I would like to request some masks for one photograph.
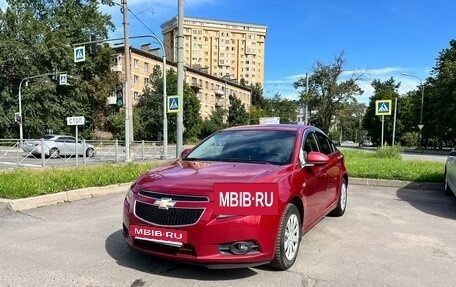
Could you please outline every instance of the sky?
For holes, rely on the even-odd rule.
[[[367,103],[373,92],[371,84],[374,79],[384,81],[392,77],[401,84],[399,91],[402,94],[408,91],[417,89],[420,79],[424,82],[431,72],[441,51],[448,48],[450,40],[456,39],[456,0],[320,0],[316,1],[302,0],[231,0],[227,1],[215,0],[184,0],[184,17],[188,17],[255,24],[268,26],[265,47],[265,71],[264,96],[270,97],[277,93],[288,99],[297,99],[300,91],[293,87],[293,83],[313,70],[317,61],[328,65],[334,63],[334,58],[342,53],[345,60],[344,71],[341,80],[347,79],[353,72],[364,73],[363,80],[358,83],[365,92],[357,98],[358,102]],[[129,11],[129,36],[146,35],[152,32],[161,39],[161,24],[177,15],[178,0],[127,0]],[[111,15],[117,29],[111,32],[109,38],[123,37],[122,15],[119,6],[102,7],[103,12]],[[160,47],[153,39],[130,39],[130,44],[137,47],[148,42]],[[0,7],[5,7],[5,0],[0,0]],[[403,76],[402,73],[407,73],[416,77]],[[120,4],[121,0],[113,0]]]

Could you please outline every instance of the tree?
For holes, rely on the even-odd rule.
[[[280,117],[280,123],[285,124],[296,123],[297,117],[296,102],[291,100],[285,99],[277,92],[272,99],[267,99],[268,105],[268,115],[276,117]]]
[[[246,110],[245,104],[242,103],[241,100],[235,97],[230,97],[230,106],[228,110],[228,125],[231,126],[235,126],[244,125],[248,124],[249,118],[249,114]]]
[[[363,126],[365,130],[367,130],[368,134],[374,142],[380,143],[381,139],[382,123],[382,117],[376,115],[376,100],[392,100],[394,103],[394,99],[399,97],[398,90],[400,86],[400,83],[396,83],[392,76],[390,79],[383,82],[376,78],[371,84],[374,89],[374,94],[370,98],[369,104],[366,111],[363,121]],[[392,144],[393,115],[390,116],[385,116],[384,127],[384,140]],[[390,108],[393,110],[393,107]]]
[[[269,101],[263,96],[263,89],[260,83],[255,83],[257,84],[252,84],[250,85],[251,93],[251,103],[249,120],[249,124],[259,124],[259,119],[260,117],[264,117],[268,115],[268,111],[267,110],[269,105]]]
[[[6,11],[0,13],[0,76],[0,92],[2,96],[3,112],[0,112],[0,136],[18,136],[18,129],[14,122],[14,112],[18,110],[18,101],[19,83],[27,77],[48,73],[56,69],[67,72],[70,77],[69,86],[58,86],[57,79],[52,80],[48,77],[37,78],[22,87],[24,133],[29,137],[40,137],[47,129],[51,129],[56,133],[70,132],[64,119],[69,116],[81,115],[86,117],[86,125],[81,128],[81,135],[87,137],[104,122],[103,119],[107,109],[106,99],[112,89],[110,80],[115,79],[110,69],[111,49],[107,48],[98,55],[87,58],[87,62],[74,64],[71,43],[86,42],[92,33],[104,38],[114,26],[109,16],[98,11],[101,1],[91,0],[82,1],[74,0],[63,1],[27,0],[10,1]]]
[[[445,144],[449,145],[456,140],[456,76],[456,40],[450,40],[450,47],[442,50],[437,58],[436,64],[431,73],[433,77],[428,79],[424,88],[425,94],[424,96],[423,137],[438,142],[440,146]],[[421,92],[418,89],[417,93]]]
[[[225,118],[228,111],[227,110],[217,106],[215,110],[212,113],[209,119],[205,119],[202,124],[201,133],[201,138],[205,138],[211,134],[217,131],[226,127],[228,126],[225,122]]]
[[[366,109],[367,108],[365,104],[354,101],[355,102],[345,103],[341,104],[340,109],[337,110],[335,114],[335,122],[339,136],[340,137],[332,137],[333,139],[344,140],[351,140],[357,142],[362,138],[362,122]]]
[[[319,127],[325,132],[329,132],[330,127],[333,119],[334,113],[339,109],[341,104],[346,102],[350,102],[354,100],[356,96],[364,93],[357,83],[361,79],[364,74],[352,73],[348,80],[342,81],[340,79],[344,70],[345,60],[343,56],[343,52],[334,58],[334,63],[327,65],[321,62],[317,62],[314,66],[313,71],[309,78],[308,94],[305,93],[307,82],[305,77],[301,78],[293,84],[296,89],[305,88],[300,93],[300,99],[304,102],[308,104],[309,111],[315,111],[315,115],[311,118],[311,122]]]
[[[141,124],[135,130],[135,136],[148,140],[160,140],[163,133],[163,79],[160,67],[155,66],[150,77],[150,85],[146,86],[138,102],[137,108]],[[200,107],[200,103],[193,90],[189,87],[187,83],[184,83],[184,116],[183,114],[185,130],[183,135],[184,139],[193,141],[198,137],[201,124],[201,119],[199,115]],[[171,69],[167,71],[167,95],[177,94],[177,74],[175,70]],[[176,128],[177,120],[175,115],[168,114],[168,137],[171,142],[176,141]]]

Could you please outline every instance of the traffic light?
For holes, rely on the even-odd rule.
[[[97,43],[93,43],[98,40],[97,39],[97,38],[95,34],[91,34],[90,37],[90,41],[91,43],[89,45],[89,52],[91,55],[95,55],[97,52]]]
[[[52,80],[56,81],[58,78],[59,71],[58,71],[57,67],[54,67],[53,69]]]
[[[116,83],[116,104],[119,108],[120,107],[123,105],[123,85],[122,83],[118,83],[117,85]]]

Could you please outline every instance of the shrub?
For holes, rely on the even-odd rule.
[[[401,153],[400,148],[391,146],[385,146],[380,148],[375,151],[375,157],[380,158],[401,159]]]

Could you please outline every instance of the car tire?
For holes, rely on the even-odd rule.
[[[334,209],[328,214],[331,216],[339,217],[343,215],[345,213],[347,202],[347,184],[345,178],[342,178],[342,179],[339,196],[338,201],[338,203],[335,209]]]
[[[450,196],[454,196],[454,195],[450,187],[449,186],[448,182],[448,178],[446,170],[445,169],[444,182],[444,187],[445,195]]]
[[[86,151],[86,157],[87,157],[89,158],[94,156],[95,154],[95,152],[93,148],[88,148]]]
[[[58,158],[60,156],[59,151],[57,148],[51,148],[49,151],[49,158]]]
[[[275,250],[275,255],[273,260],[268,265],[276,269],[283,270],[289,269],[294,263],[296,259],[298,254],[301,236],[301,219],[299,211],[297,207],[293,204],[288,204],[286,207],[281,219],[277,236]]]

